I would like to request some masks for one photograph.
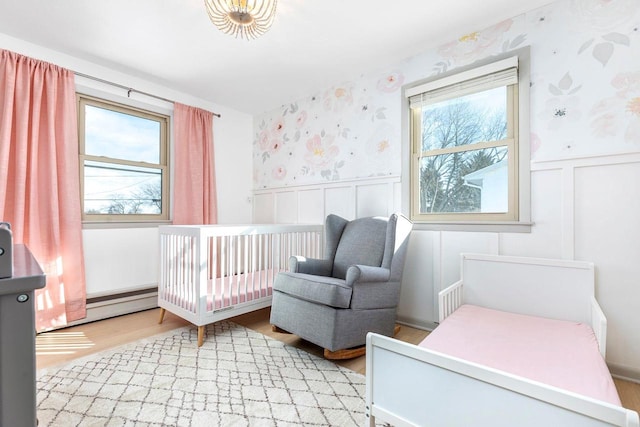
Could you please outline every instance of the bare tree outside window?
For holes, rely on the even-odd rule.
[[[153,183],[141,186],[140,188],[128,195],[118,194],[113,194],[109,204],[106,209],[108,214],[131,214],[154,213],[159,214],[161,211],[161,185]]]
[[[408,184],[410,188],[409,212],[412,220],[433,229],[457,229],[462,230],[519,225],[529,218],[528,203],[529,180],[528,151],[528,115],[521,116],[521,108],[528,106],[528,57],[525,51],[523,56],[512,56],[446,73],[405,88],[409,111],[410,170]],[[521,146],[521,135],[525,144]]]
[[[507,90],[506,86],[422,106],[419,114],[420,126],[420,136],[417,149],[420,154],[417,166],[419,213],[424,214],[455,213],[486,213],[485,206],[491,206],[490,210],[495,211],[495,206],[506,206],[498,212],[506,212],[508,193],[505,183],[504,188],[488,188],[489,180],[484,181],[478,177],[483,171],[495,173],[501,167],[506,168],[508,157],[507,144],[499,142],[508,139]],[[483,191],[485,196],[491,191],[504,199],[504,203],[492,204],[483,203]]]
[[[166,140],[168,117],[96,99],[80,96],[81,173],[83,192],[83,219],[88,220],[124,220],[157,220],[168,219],[167,144]]]

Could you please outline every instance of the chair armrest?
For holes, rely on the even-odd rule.
[[[363,265],[352,265],[347,269],[346,278],[346,285],[351,286],[357,282],[387,282],[390,278],[390,269]]]
[[[331,276],[333,266],[331,261],[324,259],[308,258],[301,256],[293,256],[289,258],[289,271],[295,273],[301,273],[322,276]]]
[[[391,270],[383,267],[375,267],[360,265],[352,265],[347,270],[345,285],[352,287],[352,294],[350,308],[358,310],[396,308],[399,302],[400,286],[400,282],[391,280]]]

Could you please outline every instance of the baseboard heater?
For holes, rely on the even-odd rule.
[[[91,322],[150,309],[158,307],[157,286],[153,286],[112,294],[105,294],[90,296],[87,299],[86,311],[87,311],[86,317],[70,323],[66,326],[72,326]]]

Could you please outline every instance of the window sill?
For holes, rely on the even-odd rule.
[[[92,221],[82,221],[82,229],[112,229],[135,228],[155,228],[162,225],[171,225],[173,221],[167,220],[160,221]]]
[[[471,221],[467,222],[413,222],[413,230],[424,231],[452,231],[475,232],[492,232],[515,233],[530,233],[534,223],[530,222],[506,221],[508,222],[474,222]]]

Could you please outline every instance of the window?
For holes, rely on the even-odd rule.
[[[519,108],[518,57],[512,57],[407,89],[406,94],[409,99],[410,117],[410,213],[413,221],[456,222],[507,222],[520,220],[519,187],[521,161],[519,155]]]
[[[94,98],[79,96],[78,101],[80,152],[80,173],[82,198],[83,220],[90,221],[105,221],[168,220],[168,158],[167,151],[168,117],[158,114]]]

